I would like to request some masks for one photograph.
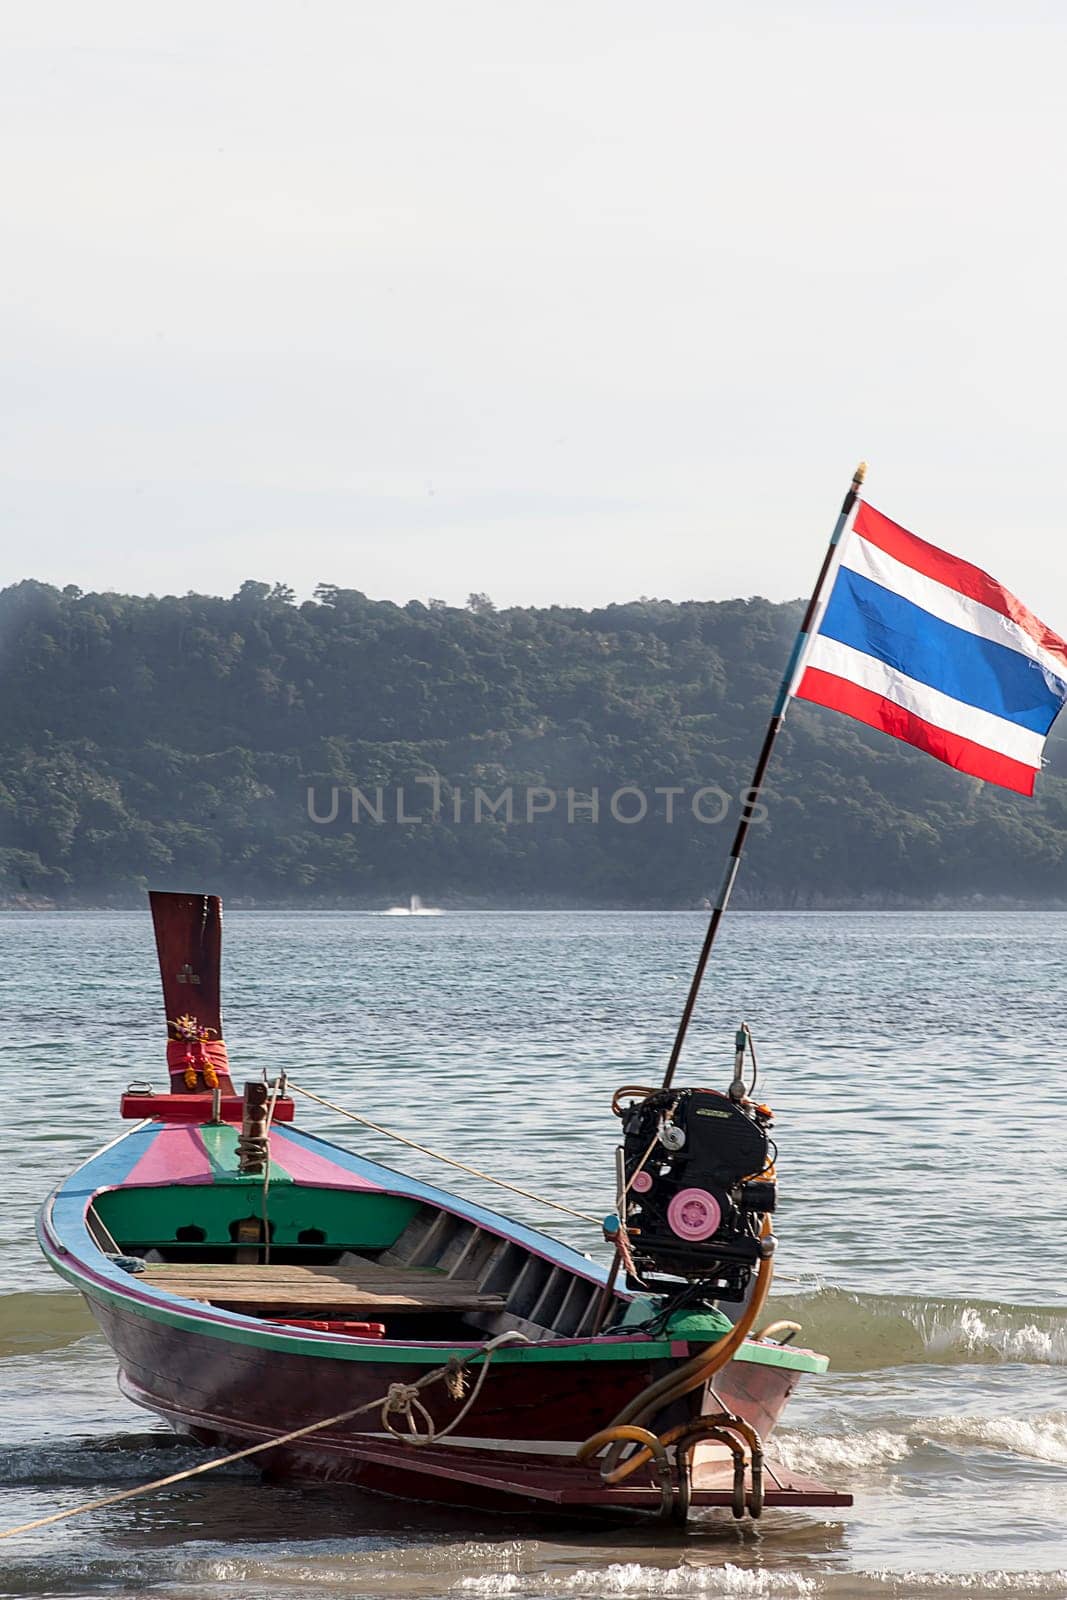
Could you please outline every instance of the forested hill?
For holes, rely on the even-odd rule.
[[[92,596],[27,580],[0,593],[0,895],[5,903],[136,904],[145,886],[217,890],[234,902],[385,906],[417,893],[429,904],[691,906],[712,894],[800,609],[761,600],[675,603],[647,600],[590,611],[566,608],[495,610],[484,596],[457,610],[437,602],[396,605],[325,585],[299,606],[287,588],[248,581],[233,598]],[[1067,764],[1062,740],[1032,802],[988,788],[840,716],[795,704],[773,764],[766,819],[755,826],[738,899],[750,905],[898,904],[979,897],[1067,901]]]

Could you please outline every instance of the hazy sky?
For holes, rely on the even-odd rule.
[[[855,460],[869,456],[872,503],[924,536],[990,568],[1053,626],[1067,633],[1065,153],[1067,54],[1063,4],[727,5],[711,0],[387,0],[36,4],[0,18],[0,121],[3,378],[0,584],[27,576],[99,589],[232,592],[246,576],[291,582],[303,596],[322,580],[397,599],[489,592],[498,603],[797,594],[808,589]]]

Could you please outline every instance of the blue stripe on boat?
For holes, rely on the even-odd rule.
[[[937,617],[908,600],[848,568],[840,568],[819,632],[885,663],[909,677],[959,701],[1043,735],[1047,733],[1067,697],[1067,686],[1021,652],[971,633]]]

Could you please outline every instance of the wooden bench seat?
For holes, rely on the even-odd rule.
[[[312,1314],[367,1312],[415,1314],[446,1311],[501,1310],[505,1304],[503,1295],[482,1293],[474,1281],[452,1278],[432,1270],[391,1266],[369,1261],[352,1264],[326,1266],[177,1262],[150,1265],[138,1281],[186,1298],[204,1301],[223,1309],[243,1311],[254,1309],[266,1315],[302,1311]]]

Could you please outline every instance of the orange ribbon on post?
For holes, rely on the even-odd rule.
[[[174,1090],[179,1086],[174,1081],[179,1075],[186,1091],[197,1092],[201,1079],[204,1090],[232,1092],[232,1082],[229,1077],[227,1051],[224,1041],[215,1035],[215,1030],[201,1026],[192,1015],[184,1015],[168,1022],[167,1062]]]

